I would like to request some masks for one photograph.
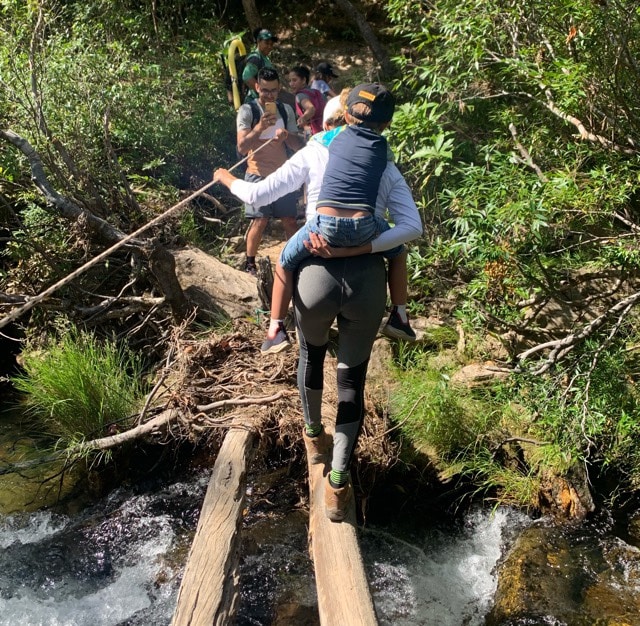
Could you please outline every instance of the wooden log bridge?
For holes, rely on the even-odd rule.
[[[210,479],[178,595],[172,626],[221,626],[233,623],[239,597],[238,591],[239,577],[238,566],[239,534],[246,491],[246,469],[252,450],[254,432],[247,422],[234,421],[225,438],[219,453]]]
[[[310,502],[309,543],[315,571],[319,613],[321,626],[377,626],[378,622],[366,575],[357,537],[355,498],[351,498],[345,519],[340,523],[331,522],[325,513],[324,498],[324,488],[330,468],[329,464],[311,464],[307,454],[309,476]]]
[[[239,537],[246,490],[246,467],[250,458],[254,434],[247,424],[234,422],[225,439],[217,458],[205,497],[198,524],[183,577],[171,626],[226,626],[234,623],[239,597]],[[338,523],[330,522],[324,511],[324,482],[329,469],[328,464],[309,465],[310,509],[309,537],[310,551],[315,569],[320,626],[377,626],[378,623],[358,544],[355,508],[355,503],[352,497],[345,521]]]

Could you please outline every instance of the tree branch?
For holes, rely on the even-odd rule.
[[[533,160],[522,144],[518,141],[516,129],[514,124],[510,122],[509,128],[515,144],[523,159],[525,164],[536,172],[537,175],[541,182],[547,183],[548,179],[537,164]]]
[[[338,5],[352,22],[357,26],[363,38],[369,46],[374,56],[380,65],[381,69],[381,73],[384,78],[388,78],[394,75],[395,69],[385,48],[375,34],[364,16],[354,5],[350,0],[335,0]]]
[[[266,404],[274,401],[291,394],[291,392],[280,391],[270,396],[255,397],[231,399],[227,399],[219,401],[206,405],[198,405],[197,408],[199,412],[205,413],[212,410],[229,406],[247,405],[256,404]]]
[[[601,327],[609,318],[621,312],[620,318],[616,326],[617,329],[621,325],[621,320],[628,312],[634,306],[640,301],[640,291],[632,294],[619,302],[578,331],[567,336],[560,340],[546,342],[533,347],[517,355],[517,358],[521,363],[534,354],[540,351],[548,348],[552,349],[547,359],[533,373],[537,375],[546,372],[550,367],[561,359],[579,343]]]
[[[0,130],[0,138],[6,140],[20,150],[27,158],[30,164],[33,182],[43,195],[49,204],[55,207],[62,217],[77,220],[82,217],[86,219],[90,230],[104,241],[111,243],[120,241],[124,238],[125,234],[104,220],[77,205],[58,193],[50,184],[46,175],[41,159],[36,151],[27,140],[8,129]]]
[[[578,118],[563,111],[555,104],[550,91],[546,88],[545,93],[547,101],[541,104],[558,117],[572,124],[577,128],[581,139],[590,141],[601,145],[606,148],[629,155],[636,155],[638,151],[632,148],[626,148],[602,136],[587,130],[583,122]]]

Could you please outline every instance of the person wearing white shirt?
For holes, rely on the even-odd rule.
[[[238,179],[225,169],[216,170],[214,178],[229,188],[232,193],[247,204],[257,206],[267,205],[279,198],[295,191],[304,183],[307,187],[306,219],[311,219],[315,214],[316,205],[329,155],[328,146],[324,142],[325,134],[319,133],[274,172],[259,182],[251,182]],[[397,166],[390,160],[382,175],[376,205],[376,215],[384,218],[388,210],[394,226],[365,246],[342,248],[331,248],[324,246],[321,251],[317,249],[314,253],[335,258],[342,256],[356,256],[362,254],[384,252],[417,238],[422,234],[422,223],[410,190]],[[386,336],[415,342],[415,334],[410,325],[406,311],[407,287],[406,252],[391,261],[389,265],[389,290],[393,308],[390,316],[382,331]],[[290,348],[290,344],[283,322],[288,306],[288,301],[283,308],[274,297],[270,326],[261,352],[272,353]],[[344,106],[339,95],[327,102],[324,113],[324,127],[329,131],[344,122]],[[276,266],[276,278],[279,270]]]
[[[406,182],[395,165],[389,160],[383,173],[376,203],[376,214],[385,215],[387,207],[395,226],[361,247],[328,248],[312,238],[310,246],[318,256],[304,261],[298,271],[293,300],[300,348],[297,379],[304,419],[303,438],[311,463],[326,462],[331,451],[331,469],[325,484],[325,511],[331,521],[342,522],[352,497],[349,468],[364,418],[364,389],[370,353],[385,309],[386,292],[384,259],[377,252],[388,250],[422,235],[422,223],[416,206]],[[313,215],[328,158],[328,149],[321,143],[321,132],[275,172],[262,181],[253,184],[237,179],[225,169],[216,170],[213,179],[228,186],[234,194],[246,202],[263,203],[297,188],[305,181],[308,186],[307,218]],[[335,319],[338,326],[337,374],[338,390],[337,411],[333,441],[323,428],[321,409],[324,380],[324,361],[329,341],[329,331]],[[325,111],[325,125],[340,124],[340,100],[328,102]],[[277,338],[284,333],[283,343],[289,344],[281,318],[277,320]],[[406,261],[402,262],[404,277],[404,303],[406,303]],[[283,318],[287,311],[272,311],[272,318],[279,315]],[[393,287],[389,284],[393,302]],[[390,269],[390,283],[394,278]],[[281,348],[264,352],[278,352]]]
[[[259,181],[278,169],[288,158],[287,148],[292,151],[300,149],[304,144],[298,133],[294,112],[290,106],[277,101],[281,81],[275,69],[263,68],[258,71],[256,87],[258,94],[257,99],[240,106],[236,117],[237,149],[239,153],[248,155],[248,159],[245,179],[251,181]],[[256,275],[255,257],[265,228],[270,218],[277,218],[281,220],[288,239],[296,230],[297,197],[295,193],[286,193],[269,203],[261,205],[245,204],[245,217],[251,221],[246,238],[246,254],[245,271]]]

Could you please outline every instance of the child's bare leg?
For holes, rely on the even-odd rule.
[[[267,339],[274,339],[279,329],[280,325],[286,317],[292,296],[294,279],[293,278],[293,273],[284,269],[279,262],[276,265],[274,281],[272,290],[271,307],[271,314],[270,325],[267,334]]]
[[[401,254],[389,260],[388,282],[391,302],[396,307],[398,311],[402,310],[401,317],[404,323],[407,321],[406,312],[406,307],[408,296],[408,289],[407,252],[403,251]]]

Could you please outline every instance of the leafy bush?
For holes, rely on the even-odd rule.
[[[629,222],[635,223],[638,183],[633,140],[640,130],[640,115],[636,95],[640,14],[624,3],[460,1],[408,4],[398,0],[390,0],[387,8],[397,36],[406,38],[410,48],[396,59],[402,70],[402,79],[395,87],[406,101],[393,121],[399,150],[415,189],[425,190],[424,204],[437,211],[437,235],[429,240],[430,256],[454,258],[469,287],[468,295],[493,314],[513,322],[520,314],[511,304],[538,291],[552,290],[555,274],[591,263],[603,266],[612,259],[622,268],[637,270],[637,260],[619,216],[627,214]],[[432,219],[426,218],[427,232],[434,228]],[[546,277],[540,268],[551,271]]]
[[[598,472],[610,471],[619,476],[619,488],[638,490],[640,485],[640,398],[630,373],[636,370],[635,352],[629,352],[625,341],[595,349],[593,338],[555,372],[552,378],[527,376],[520,377],[521,385],[520,396],[527,401],[531,414],[537,416],[529,427],[533,436],[552,441],[567,465],[573,462],[587,464]],[[629,345],[636,345],[630,336]]]
[[[500,500],[530,506],[536,502],[541,478],[546,471],[562,476],[575,465],[588,465],[594,480],[599,474],[610,473],[618,477],[617,490],[624,491],[640,489],[640,397],[629,374],[637,369],[637,358],[624,342],[596,351],[592,344],[572,357],[552,375],[512,374],[507,381],[479,387],[452,384],[449,375],[459,366],[444,353],[434,356],[415,348],[409,353],[401,353],[403,366],[410,366],[411,370],[397,374],[397,387],[392,399],[392,415],[406,440],[405,455],[412,450],[424,452],[434,461],[443,476],[467,478],[482,492]],[[625,341],[635,347],[634,336],[628,336]]]
[[[526,302],[542,303],[551,299],[573,309],[567,319],[586,325],[582,308],[595,304],[589,314],[609,313],[601,328],[578,340],[542,373],[516,375],[507,394],[495,387],[489,405],[466,390],[453,393],[445,381],[436,390],[431,375],[408,377],[416,391],[402,385],[403,393],[426,395],[408,422],[421,440],[432,442],[443,459],[460,473],[497,485],[512,482],[501,474],[495,447],[499,441],[499,420],[484,423],[468,411],[496,410],[504,416],[514,398],[522,405],[522,416],[505,422],[509,432],[541,442],[516,469],[525,484],[545,465],[561,473],[574,463],[585,463],[595,471],[609,467],[629,489],[639,488],[637,401],[634,386],[639,374],[625,347],[640,333],[637,315],[629,309],[615,311],[612,306],[638,287],[626,278],[637,276],[640,268],[637,241],[640,189],[637,167],[640,114],[636,91],[640,50],[640,14],[632,3],[451,0],[435,3],[410,3],[388,0],[388,12],[396,34],[408,42],[397,62],[403,79],[394,86],[406,103],[394,120],[400,154],[412,159],[404,166],[435,220],[424,219],[429,236],[411,253],[412,278],[427,300],[436,288],[451,286],[434,280],[427,265],[449,263],[455,271],[455,315],[469,331],[483,332],[488,327],[502,335],[513,358],[531,344],[580,332],[575,328],[550,328],[544,314],[537,319]],[[575,275],[604,269],[621,282],[567,296],[560,287]],[[434,160],[434,136],[446,147]],[[448,434],[447,411],[454,417]]]
[[[476,491],[499,501],[529,507],[536,499],[539,486],[538,470],[543,461],[530,465],[518,461],[518,455],[510,452],[505,445],[513,432],[526,432],[529,415],[525,407],[514,408],[512,390],[500,383],[486,387],[471,388],[451,382],[449,373],[457,368],[457,364],[445,355],[430,356],[423,352],[423,359],[414,361],[412,370],[398,377],[398,386],[392,397],[392,415],[405,439],[404,456],[424,453],[436,466],[443,479],[453,478],[464,479],[473,485]]]
[[[121,2],[117,13],[112,13],[115,3],[107,0],[89,6],[79,3],[51,3],[37,12],[38,6],[6,2],[0,15],[0,28],[4,53],[0,53],[0,72],[3,97],[11,103],[2,122],[29,140],[39,151],[57,189],[95,211],[98,197],[112,210],[126,204],[127,193],[122,184],[137,175],[150,175],[174,185],[191,187],[193,178],[209,180],[213,167],[233,157],[234,112],[227,102],[217,55],[227,34],[214,19],[198,21],[200,28],[193,28],[191,38],[176,46],[174,23],[152,23],[134,12],[139,9]],[[29,84],[38,87],[30,91],[22,88]],[[4,157],[0,158],[0,167],[5,166]]]

